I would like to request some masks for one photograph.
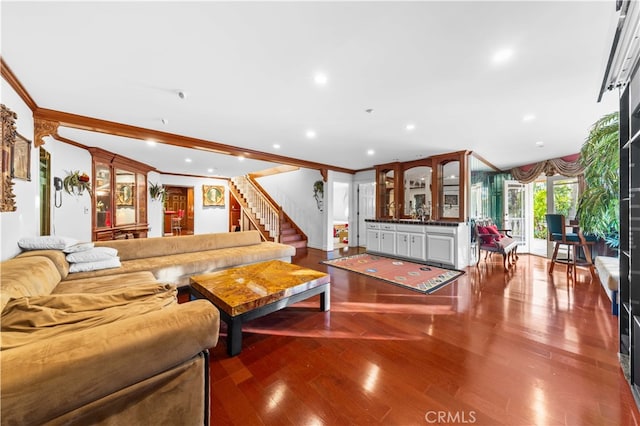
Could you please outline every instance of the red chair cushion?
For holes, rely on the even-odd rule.
[[[488,233],[492,234],[492,235],[495,240],[498,240],[505,237],[504,235],[500,234],[500,232],[498,230],[496,225],[490,225],[486,227]]]
[[[478,226],[477,229],[478,229],[478,233],[480,236],[482,240],[483,244],[491,244],[494,238],[493,237],[488,230],[487,227],[482,226]]]

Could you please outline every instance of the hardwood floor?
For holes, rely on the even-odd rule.
[[[295,257],[294,263],[332,274],[331,311],[319,313],[317,297],[245,325],[242,354],[229,359],[223,334],[211,355],[211,425],[423,425],[430,424],[541,425],[631,425],[640,422],[640,415],[620,368],[617,352],[617,317],[610,315],[610,303],[596,278],[592,282],[587,271],[579,270],[577,283],[569,282],[561,267],[551,277],[547,273],[548,260],[523,254],[509,273],[503,271],[501,258],[466,269],[464,277],[430,295],[423,295],[371,278],[319,264],[324,258],[356,253],[355,249],[327,252],[311,249]]]

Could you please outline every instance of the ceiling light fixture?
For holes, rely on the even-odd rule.
[[[544,142],[542,141],[538,141],[534,144],[540,148],[544,147]]]
[[[185,162],[190,163],[192,162],[192,159],[190,158],[185,158]]]
[[[214,169],[212,168],[208,168],[207,171],[209,173],[213,173],[214,171]]]
[[[152,140],[147,140],[146,142],[148,146],[153,147],[155,147],[157,144],[157,142]]]
[[[499,64],[507,62],[513,55],[513,50],[509,48],[506,48],[499,50],[493,55],[492,60],[494,63]]]
[[[306,136],[308,139],[312,139],[316,138],[317,135],[315,131],[313,130],[307,130],[306,132]]]
[[[245,157],[243,156],[238,156],[238,160],[240,161],[244,161],[245,159]]]
[[[187,96],[186,92],[185,92],[181,90],[177,92],[179,99],[185,99]]]
[[[416,127],[415,124],[411,123],[407,124],[405,128],[406,128],[407,131],[413,131],[415,128]]]
[[[523,116],[523,122],[528,122],[533,120],[537,117],[535,115],[531,114],[527,114]]]
[[[273,144],[273,148],[276,149],[280,149],[281,145],[276,143],[277,144]]]
[[[369,149],[368,151],[367,149],[367,154],[370,155],[370,156],[375,154],[375,151],[373,149]]]
[[[322,86],[326,85],[328,81],[328,77],[325,73],[319,72],[317,72],[314,76],[314,81],[316,84],[317,85]]]

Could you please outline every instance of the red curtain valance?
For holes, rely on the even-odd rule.
[[[510,172],[513,178],[523,183],[529,183],[534,181],[543,173],[547,176],[552,176],[557,174],[569,177],[574,177],[582,175],[584,171],[584,167],[580,164],[580,154],[579,153],[559,158],[547,160],[533,164],[511,168]]]

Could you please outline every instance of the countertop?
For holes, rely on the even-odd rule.
[[[406,224],[413,225],[423,225],[438,226],[457,227],[461,223],[465,223],[463,222],[434,221],[428,220],[429,221],[424,221],[409,219],[365,219],[365,222],[384,223]]]

